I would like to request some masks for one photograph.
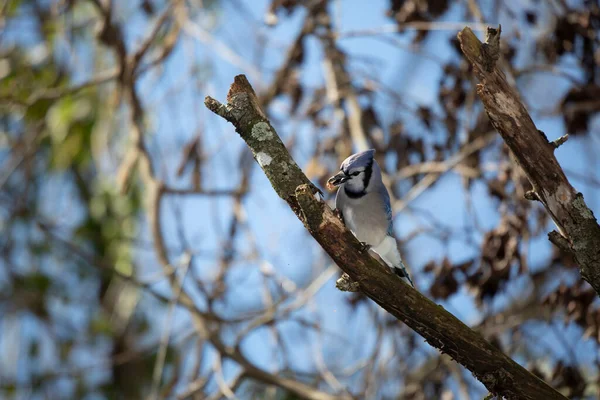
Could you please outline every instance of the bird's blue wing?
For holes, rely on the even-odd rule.
[[[382,184],[381,194],[383,202],[383,204],[387,219],[388,223],[388,227],[387,234],[390,236],[394,236],[393,222],[392,209],[390,202],[390,197],[388,192],[386,188]]]

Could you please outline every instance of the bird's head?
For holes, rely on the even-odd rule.
[[[375,150],[371,149],[352,155],[342,162],[339,173],[331,177],[327,182],[327,187],[331,190],[337,187],[343,186],[347,192],[362,193],[368,191],[373,171],[379,172],[374,157]]]

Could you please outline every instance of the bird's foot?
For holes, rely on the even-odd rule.
[[[337,288],[341,291],[354,292],[358,292],[359,290],[359,283],[354,281],[345,273],[343,273],[343,274],[336,282],[336,288]]]
[[[371,249],[371,245],[370,245],[365,242],[360,242],[360,252],[362,253],[366,253]]]

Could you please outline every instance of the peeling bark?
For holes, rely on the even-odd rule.
[[[495,64],[495,60],[489,54],[498,54],[500,30],[489,28],[486,43],[482,44],[467,26],[457,36],[464,54],[473,67],[474,72],[480,82],[477,87],[477,92],[482,101],[492,124],[502,137],[533,186],[533,192],[526,198],[540,201],[554,221],[560,232],[550,232],[549,239],[563,250],[571,251],[580,267],[581,276],[600,294],[600,228],[592,212],[586,205],[582,195],[569,183],[553,152],[568,139],[566,135],[550,143],[544,133],[538,130],[527,111],[517,92],[509,85],[503,72]]]
[[[389,270],[362,250],[361,244],[319,196],[319,191],[308,179],[293,160],[277,134],[258,105],[254,91],[244,76],[236,76],[227,98],[229,104],[223,105],[208,96],[205,101],[208,108],[232,123],[250,148],[278,195],[286,201],[311,234],[335,262],[357,285],[359,290],[420,335],[430,344],[445,353],[470,370],[486,387],[490,392],[508,399],[566,399],[562,395],[501,352],[442,307],[427,298],[397,277]]]

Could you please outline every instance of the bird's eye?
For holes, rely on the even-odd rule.
[[[358,172],[354,172],[350,175],[355,176],[356,176],[360,174],[360,172],[356,171]]]

